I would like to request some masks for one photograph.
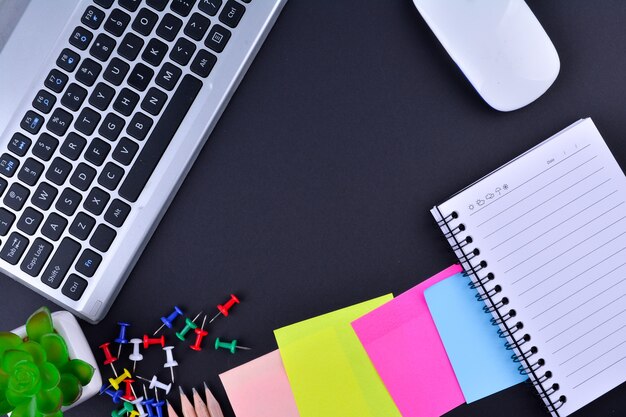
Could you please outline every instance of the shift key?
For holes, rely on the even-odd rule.
[[[43,283],[55,289],[59,288],[72,265],[81,248],[81,245],[75,241],[69,238],[64,238],[58,248],[44,272],[41,278]]]

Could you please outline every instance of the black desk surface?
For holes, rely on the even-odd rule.
[[[223,402],[227,416],[233,416],[217,375],[276,348],[273,329],[390,292],[401,293],[455,261],[428,211],[434,204],[580,118],[591,116],[621,164],[626,167],[626,56],[626,2],[561,1],[527,1],[554,42],[561,58],[561,73],[549,91],[534,104],[512,113],[500,113],[487,106],[464,78],[419,15],[410,0],[313,1],[290,0],[106,319],[99,326],[82,325],[94,347],[117,336],[116,321],[131,321],[140,332],[156,330],[159,319],[175,302],[190,310],[211,309],[233,290],[243,301],[231,318],[214,323],[213,336],[237,337],[255,350],[232,355],[214,351],[194,356],[179,349],[179,380],[187,391],[206,380]],[[461,406],[446,416],[547,416],[529,384],[522,384],[470,405]],[[19,324],[45,300],[8,278],[2,281],[2,327],[9,330]],[[575,417],[625,416],[625,384],[578,412]],[[66,416],[109,416],[113,405],[105,398],[96,398]]]

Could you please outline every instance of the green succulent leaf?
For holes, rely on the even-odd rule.
[[[15,366],[20,362],[24,361],[29,362],[33,362],[33,356],[29,353],[24,351],[18,350],[6,350],[2,359],[2,368],[6,373],[11,374],[14,370]]]
[[[0,415],[8,414],[8,413],[12,411],[14,407],[9,403],[6,397],[6,395],[4,391],[0,391]]]
[[[50,390],[42,390],[37,394],[36,399],[37,407],[38,411],[44,414],[50,414],[59,411],[62,405],[62,401],[63,395],[61,390],[57,387]]]
[[[5,351],[10,349],[14,349],[24,342],[20,337],[10,332],[0,332],[0,357],[2,357]]]
[[[37,342],[40,342],[43,336],[54,332],[53,322],[50,311],[47,307],[42,307],[31,315],[26,324],[26,329],[28,338]]]
[[[34,398],[32,398],[27,401],[17,406],[12,412],[11,417],[32,417],[37,415],[37,404]]]
[[[46,362],[38,367],[41,374],[42,387],[44,390],[48,390],[58,386],[61,378],[61,376],[57,368],[53,364]]]
[[[91,381],[95,372],[95,368],[86,362],[78,359],[73,359],[68,362],[62,369],[61,371],[63,374],[67,373],[71,374],[76,377],[82,386],[88,385]]]
[[[77,401],[80,397],[82,392],[82,387],[77,377],[71,374],[61,374],[61,380],[59,384],[59,388],[63,394],[63,405],[68,406],[72,404]]]
[[[39,343],[30,340],[25,342],[18,347],[17,350],[21,350],[31,354],[35,363],[39,366],[47,361],[47,356],[45,351]]]
[[[53,364],[60,369],[69,362],[69,355],[67,346],[63,338],[57,334],[47,334],[43,336],[42,335],[40,343],[46,353],[48,362]]]
[[[0,393],[5,390],[6,390],[8,383],[9,379],[9,375],[6,373],[1,369],[0,370]]]

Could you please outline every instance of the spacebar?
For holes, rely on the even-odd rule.
[[[119,190],[119,195],[129,201],[133,202],[137,200],[187,113],[194,101],[202,86],[202,82],[191,75],[186,75],[183,79],[155,127]]]

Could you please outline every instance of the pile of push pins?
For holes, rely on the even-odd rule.
[[[99,346],[105,357],[103,362],[105,366],[111,366],[114,376],[108,380],[110,385],[103,385],[99,394],[109,396],[115,405],[123,407],[112,412],[111,417],[164,417],[165,399],[170,392],[175,381],[175,374],[174,370],[179,364],[174,358],[175,345],[167,345],[166,336],[158,334],[166,327],[174,331],[174,323],[180,318],[184,318],[184,325],[180,331],[174,333],[175,337],[184,343],[191,332],[195,333],[195,341],[187,347],[199,353],[203,348],[203,342],[209,333],[205,328],[207,317],[205,314],[200,327],[195,323],[203,313],[199,313],[192,319],[186,316],[182,309],[176,306],[170,314],[161,318],[162,325],[150,336],[145,333],[142,338],[134,338],[128,339],[127,334],[131,324],[124,322],[118,322],[119,328],[119,336],[113,340],[118,345],[117,356],[112,355],[110,341]],[[143,361],[142,348],[144,352],[154,346],[160,346],[165,353],[164,369],[169,369],[171,380],[168,384],[158,379],[156,374],[150,379],[135,374],[137,367],[137,363]],[[132,362],[132,373],[124,367],[122,373],[118,373],[115,366],[122,354],[122,345],[132,345],[132,351],[128,356],[128,360]],[[240,303],[239,299],[231,293],[230,299],[224,304],[217,306],[218,313],[209,321],[209,325],[221,316],[228,317],[233,306]],[[239,346],[237,340],[226,342],[217,337],[213,345],[215,350],[224,349],[233,354],[239,349],[249,350],[250,348]],[[138,380],[149,383],[149,389],[144,382],[142,396],[137,396],[134,385]],[[149,392],[154,392],[154,398],[150,397]],[[159,390],[162,394],[163,399],[159,399]]]

